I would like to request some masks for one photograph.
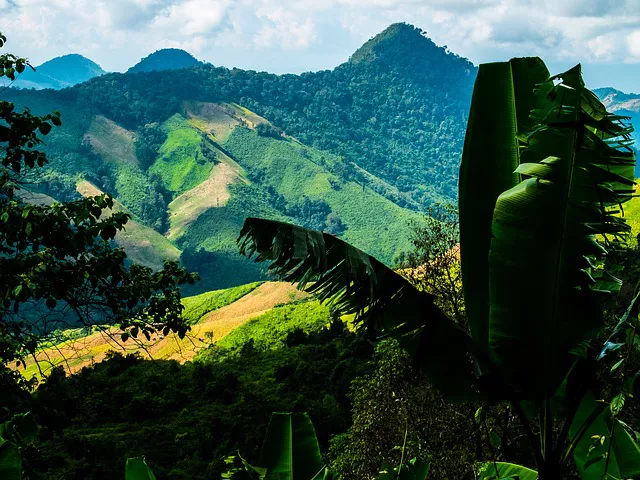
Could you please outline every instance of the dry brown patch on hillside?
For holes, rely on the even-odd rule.
[[[199,216],[210,208],[216,208],[225,206],[230,196],[228,186],[239,181],[240,177],[232,167],[225,163],[221,163],[214,166],[208,179],[192,189],[185,192],[173,200],[169,205],[170,218],[169,216],[170,227],[167,237],[173,241],[177,240],[184,232],[190,224],[194,222]]]
[[[123,162],[135,165],[139,165],[135,152],[134,144],[135,140],[135,134],[103,116],[97,115],[91,122],[89,129],[84,138],[91,146],[95,152],[108,162]]]
[[[26,361],[26,368],[19,368],[28,377],[41,371],[46,374],[53,366],[61,366],[69,373],[75,373],[86,367],[103,360],[109,351],[124,353],[140,353],[144,358],[165,359],[174,359],[181,362],[192,360],[200,350],[209,346],[210,342],[219,340],[239,326],[281,304],[285,304],[309,296],[292,285],[284,282],[266,282],[233,303],[207,314],[195,325],[183,340],[174,335],[164,336],[155,333],[149,341],[143,337],[136,339],[129,339],[125,342],[121,341],[120,332],[115,328],[109,328],[79,339],[65,342],[59,345],[42,350],[35,357]],[[206,333],[211,332],[211,339]]]

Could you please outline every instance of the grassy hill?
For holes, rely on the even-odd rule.
[[[225,348],[236,348],[248,334],[269,324],[267,330],[273,331],[275,317],[287,320],[275,329],[282,333],[268,342],[278,343],[280,337],[296,326],[303,326],[305,331],[311,331],[313,325],[325,325],[329,322],[328,309],[314,301],[307,305],[307,295],[297,290],[291,284],[279,282],[249,284],[222,290],[213,291],[183,299],[184,315],[192,326],[191,330],[185,338],[181,339],[174,335],[167,336],[155,335],[147,341],[144,337],[122,341],[116,328],[94,327],[90,330],[78,329],[55,333],[37,354],[26,362],[26,367],[18,369],[26,378],[39,377],[57,366],[62,366],[68,373],[74,373],[104,359],[110,350],[121,353],[137,353],[146,358],[161,359],[171,359],[183,362],[193,359],[215,342],[219,342],[236,329],[250,321],[249,330],[243,329],[221,346]],[[268,338],[263,333],[261,338]]]

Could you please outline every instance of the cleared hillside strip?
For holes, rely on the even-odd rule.
[[[183,340],[173,335],[165,337],[159,333],[147,340],[143,337],[122,341],[118,328],[105,328],[84,337],[72,339],[40,350],[35,357],[26,360],[26,368],[20,367],[20,372],[27,378],[48,373],[53,367],[61,366],[69,373],[75,373],[83,368],[103,360],[110,351],[124,353],[140,353],[144,358],[163,359],[173,359],[183,362],[193,359],[198,352],[224,337],[239,326],[279,305],[307,298],[308,294],[298,291],[292,284],[281,282],[266,282],[254,288],[245,288],[242,295],[230,304],[222,306],[204,315]],[[196,308],[200,303],[186,298],[187,308]],[[234,299],[232,291],[228,298]]]

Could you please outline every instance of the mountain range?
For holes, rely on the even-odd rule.
[[[411,224],[418,223],[427,207],[435,203],[454,203],[457,195],[457,176],[471,94],[477,69],[473,64],[431,41],[422,30],[407,24],[394,24],[364,44],[343,64],[331,70],[293,75],[278,75],[203,64],[186,52],[169,48],[152,53],[124,74],[97,72],[92,79],[62,90],[6,90],[3,96],[40,114],[59,109],[64,125],[47,136],[46,150],[50,161],[45,180],[31,192],[38,201],[68,200],[105,191],[115,196],[117,209],[128,212],[133,219],[116,239],[133,260],[157,268],[165,258],[177,259],[204,279],[193,293],[264,279],[263,268],[238,255],[235,241],[246,216],[261,216],[300,224],[336,234],[389,264],[411,247]],[[599,92],[611,101],[612,108],[633,112],[637,105],[618,91]],[[59,86],[65,72],[59,72]]]

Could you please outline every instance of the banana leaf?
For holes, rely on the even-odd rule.
[[[465,303],[471,335],[476,343],[484,349],[488,350],[489,322],[489,270],[488,257],[491,240],[491,226],[495,204],[499,195],[520,182],[520,175],[516,171],[519,164],[519,149],[518,134],[525,134],[535,125],[530,116],[531,110],[539,107],[543,99],[533,93],[536,85],[544,82],[551,76],[540,58],[514,58],[508,62],[493,63],[480,65],[474,88],[461,165],[459,185],[460,241]]]
[[[480,466],[476,480],[537,480],[538,476],[536,471],[520,465],[503,462],[486,462]]]
[[[269,261],[271,271],[288,281],[297,282],[299,287],[318,296],[320,300],[328,301],[343,314],[356,314],[355,321],[359,329],[376,338],[397,338],[440,391],[451,400],[464,401],[478,398],[477,371],[473,361],[474,348],[470,337],[443,313],[433,302],[433,296],[418,290],[406,279],[366,253],[331,235],[281,222],[248,217],[239,237],[240,252],[259,261]]]
[[[133,458],[128,458],[126,462],[125,475],[125,480],[156,480],[155,476],[148,465],[143,457],[135,457]]]
[[[266,468],[263,479],[294,480],[309,480],[315,477],[323,468],[323,463],[313,424],[306,413],[273,413],[264,441],[261,453],[261,468]]]
[[[582,478],[586,480],[601,480],[607,474],[609,478],[640,478],[640,447],[638,433],[617,418],[613,416],[611,408],[602,408],[602,403],[597,403],[593,395],[589,393],[582,402],[570,430],[570,437],[578,441],[577,446],[574,451],[574,459]]]
[[[537,88],[546,100],[541,107],[533,110],[532,118],[538,124],[523,140],[524,146],[516,172],[523,175],[523,181],[501,194],[496,202],[491,229],[493,235],[489,252],[489,281],[490,303],[488,337],[490,358],[501,370],[516,398],[534,399],[549,396],[560,384],[588,341],[596,336],[604,326],[600,305],[601,296],[618,294],[621,283],[613,274],[619,267],[609,264],[606,255],[631,229],[617,214],[619,204],[628,200],[633,192],[634,154],[629,148],[616,149],[611,142],[619,135],[626,139],[629,130],[616,119],[612,119],[597,98],[585,87],[578,67],[549,80]]]
[[[18,446],[15,444],[0,437],[0,478],[4,480],[21,480],[22,476],[22,458]]]

